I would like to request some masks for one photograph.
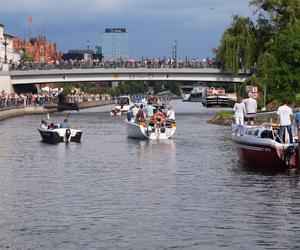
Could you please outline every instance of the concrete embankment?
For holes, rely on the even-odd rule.
[[[27,106],[25,107],[12,107],[0,109],[0,121],[10,118],[26,115],[40,114],[47,113],[52,113],[57,112],[57,107],[53,106],[53,108],[46,108],[39,106]],[[110,100],[102,100],[100,101],[95,101],[80,103],[79,107],[81,109],[93,107],[102,106],[110,104],[113,104],[114,102]]]
[[[10,108],[0,109],[0,121],[10,118],[24,115],[41,114],[47,112],[56,112],[56,109],[52,109],[45,111],[46,109],[42,108],[44,107],[37,106],[35,107],[30,106],[26,107],[18,107]]]

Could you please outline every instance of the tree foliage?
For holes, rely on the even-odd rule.
[[[31,56],[28,52],[24,51],[26,52],[22,53],[20,57],[21,61],[26,62],[31,62],[33,59],[32,54]]]
[[[298,20],[300,19],[300,1],[298,0],[252,0],[251,2],[250,0],[250,5],[255,7],[256,8],[256,12],[259,12],[263,14],[266,13],[270,18],[270,20],[273,24],[278,30],[282,30],[292,25]]]
[[[244,89],[245,84],[252,84],[258,87],[262,98],[265,85],[267,90],[266,101],[279,100],[287,98],[294,102],[298,93],[300,93],[300,0],[250,0],[250,6],[254,7],[257,15],[256,25],[254,28],[249,18],[237,16],[233,16],[233,21],[230,27],[224,32],[219,47],[215,50],[217,58],[224,69],[232,73],[236,73],[238,65],[238,58],[242,58],[247,69],[253,69],[254,76],[249,79],[243,86]]]
[[[217,57],[221,63],[222,68],[227,71],[234,73],[237,73],[241,66],[246,66],[244,67],[249,68],[253,65],[255,40],[254,29],[253,25],[249,18],[245,18],[237,15],[235,15],[232,22],[231,27],[226,30],[223,35],[220,46],[216,51]]]

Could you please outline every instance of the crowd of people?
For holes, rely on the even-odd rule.
[[[170,105],[161,104],[157,103],[153,103],[152,101],[148,101],[147,103],[143,104],[144,103],[139,104],[135,103],[135,104],[131,106],[127,113],[127,120],[133,122],[147,122],[145,123],[155,125],[152,123],[156,123],[159,125],[165,125],[169,123],[170,122],[174,122],[176,117],[175,116],[175,112]]]
[[[67,60],[43,62],[32,62],[24,61],[12,62],[10,65],[10,70],[35,70],[58,69],[73,69],[79,68],[83,69],[96,68],[219,68],[214,59],[208,57],[203,59],[186,59],[177,58],[179,59],[167,58],[142,58],[141,60],[127,59],[110,60],[108,61],[96,59],[92,60],[73,60],[71,59]]]
[[[1,92],[0,95],[0,108],[10,107],[27,106],[42,106],[49,103],[52,103],[56,96],[55,94],[51,93],[38,94],[26,93],[19,93],[21,94],[13,93],[7,93]]]
[[[47,92],[32,94],[34,93],[8,93],[0,92],[0,108],[14,107],[35,106],[43,106],[48,104],[52,104],[57,100],[58,96],[58,92]],[[83,93],[79,94],[68,94],[66,97],[66,101],[69,103],[84,102],[95,101],[106,100],[110,100],[114,98],[107,94],[94,94]]]

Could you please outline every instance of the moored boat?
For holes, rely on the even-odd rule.
[[[207,87],[202,102],[203,106],[208,107],[224,107],[233,106],[233,105],[237,100],[237,98],[236,93],[225,93],[225,89],[223,88],[219,88]]]
[[[279,128],[274,124],[268,124],[266,123],[260,126],[245,126],[244,131],[242,135],[232,134],[232,140],[237,150],[240,161],[244,164],[253,167],[257,168],[270,169],[275,169],[296,168],[298,165],[298,144],[292,144],[286,143],[281,141],[279,135]],[[294,138],[295,141],[298,138]]]

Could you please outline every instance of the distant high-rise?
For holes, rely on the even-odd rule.
[[[129,57],[128,35],[125,28],[106,28],[104,33],[102,33],[102,51],[104,58],[104,60],[114,60],[122,58],[123,59],[128,59]]]

